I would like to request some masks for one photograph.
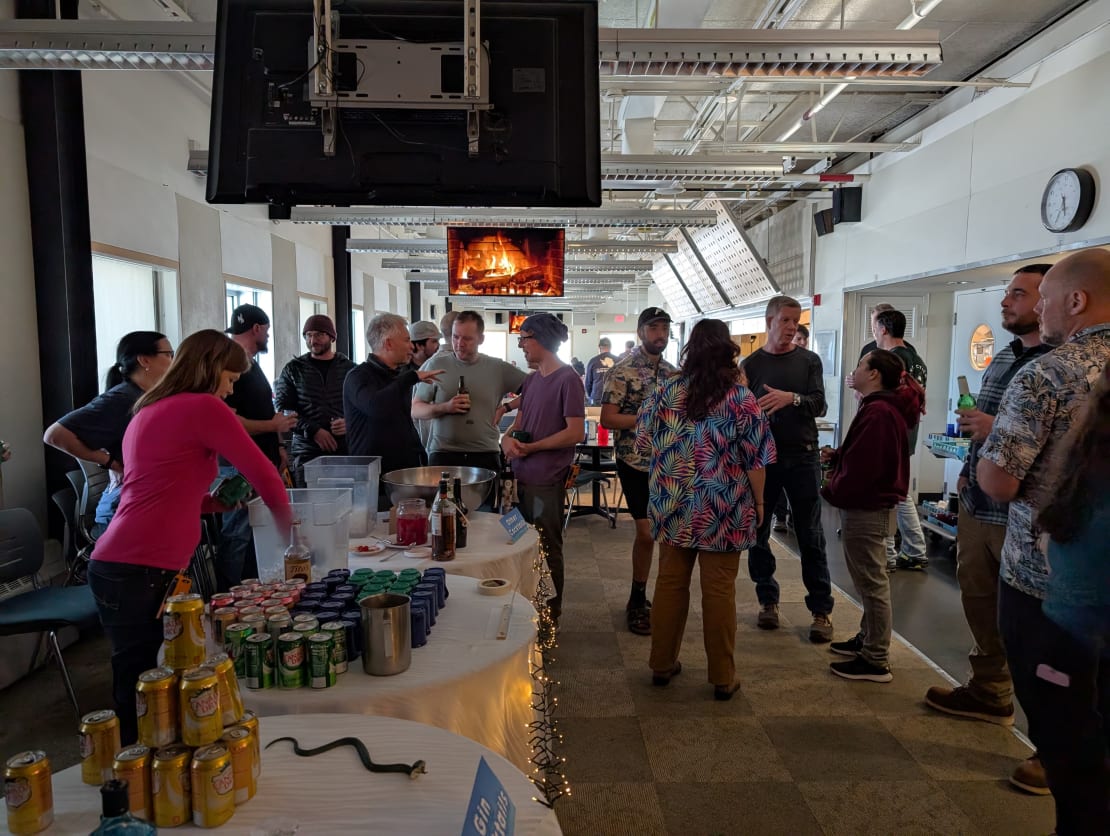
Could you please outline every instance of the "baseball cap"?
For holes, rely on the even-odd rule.
[[[607,337],[603,337],[598,340],[598,345],[601,346],[611,347],[611,340]]]
[[[439,327],[435,324],[429,321],[418,321],[409,326],[409,334],[411,342],[421,342],[428,339],[438,339],[442,336]]]
[[[313,331],[320,332],[328,335],[334,341],[337,337],[335,327],[332,320],[328,316],[321,314],[316,314],[311,316],[306,320],[302,331],[302,335],[308,332]]]
[[[255,325],[270,325],[270,320],[266,313],[259,307],[252,304],[243,304],[236,308],[231,314],[231,323],[225,332],[234,335],[245,333]]]
[[[672,320],[669,314],[659,307],[649,307],[641,312],[638,319],[637,329],[658,321],[665,321],[669,324]]]

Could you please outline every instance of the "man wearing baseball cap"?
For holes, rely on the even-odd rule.
[[[615,455],[621,487],[636,529],[632,550],[632,587],[626,610],[629,631],[641,635],[651,635],[650,604],[645,593],[653,555],[654,543],[647,511],[648,499],[649,460],[637,454],[635,446],[635,424],[640,405],[659,382],[676,373],[677,369],[661,356],[669,341],[671,318],[662,308],[648,307],[639,316],[636,330],[641,344],[633,348],[628,357],[619,361],[605,374],[600,419],[602,426],[615,431]]]
[[[611,353],[611,340],[607,337],[602,337],[598,343],[599,353],[587,362],[584,382],[586,394],[591,405],[601,405],[601,400],[605,375],[617,362],[616,356]]]
[[[349,358],[335,351],[336,331],[332,320],[324,314],[315,314],[306,319],[302,332],[308,352],[287,362],[275,382],[275,405],[279,411],[291,411],[298,416],[290,446],[290,472],[296,487],[304,487],[304,463],[323,455],[347,455],[345,422],[343,416],[343,383],[347,374],[355,365]]]
[[[409,332],[413,347],[413,357],[410,362],[413,368],[418,369],[429,359],[438,352],[441,344],[439,327],[435,323],[428,321],[418,321],[409,326]]]

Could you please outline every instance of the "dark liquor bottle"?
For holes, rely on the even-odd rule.
[[[461,478],[455,477],[453,483],[453,496],[456,506],[457,519],[456,532],[456,548],[461,549],[467,546],[469,522],[468,518],[469,510],[463,500],[461,490]]]
[[[515,477],[510,464],[506,461],[503,466],[500,476],[500,505],[499,510],[502,515],[509,513],[513,508],[516,498],[516,486]]]
[[[462,413],[465,417],[465,424],[474,424],[474,420],[470,415],[470,394],[469,389],[465,383],[465,377],[460,375],[459,380],[458,395],[467,397],[467,411]]]
[[[430,516],[431,529],[432,559],[438,561],[447,561],[455,559],[456,543],[456,508],[449,495],[447,478],[441,478],[439,486],[439,493],[433,504]]]

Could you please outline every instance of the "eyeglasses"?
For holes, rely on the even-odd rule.
[[[168,350],[159,350],[153,353],[160,355],[166,355],[172,359],[173,359],[175,355],[175,351],[172,349]]]
[[[525,335],[518,338],[518,347],[523,347],[525,340],[532,340],[537,339],[533,336],[529,335]]]
[[[322,337],[326,338],[330,340],[331,336],[325,332],[315,331],[305,331],[302,337],[306,340],[310,340],[314,339],[318,337]]]

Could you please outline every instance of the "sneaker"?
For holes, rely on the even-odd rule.
[[[901,553],[896,560],[896,564],[899,569],[924,571],[928,566],[929,562],[928,558],[911,558]]]
[[[809,635],[810,643],[824,643],[831,642],[833,635],[833,626],[828,614],[814,613]]]
[[[773,531],[781,533],[784,533],[788,531],[788,526],[786,521],[784,518],[776,517],[773,524]]]
[[[1018,764],[1009,780],[1012,785],[1028,793],[1036,795],[1049,795],[1051,791],[1048,785],[1045,770],[1037,754],[1036,754]]]
[[[889,574],[896,571],[898,567],[898,559],[895,555],[895,557],[887,557],[886,568]]]
[[[833,642],[829,645],[829,650],[834,653],[854,658],[862,651],[863,643],[862,637],[858,634],[847,641]]]
[[[757,618],[757,625],[760,629],[769,630],[778,629],[780,625],[779,616],[779,609],[777,604],[767,604],[762,606]]]
[[[857,657],[849,661],[830,663],[829,668],[832,673],[843,678],[855,680],[865,680],[880,683],[892,682],[893,676],[889,668],[875,665],[865,660],[861,656]]]
[[[925,704],[944,713],[976,719],[1004,726],[1012,726],[1014,722],[1014,707],[1012,703],[1002,706],[992,705],[979,699],[965,686],[953,688],[935,686],[929,688],[925,696]]]

